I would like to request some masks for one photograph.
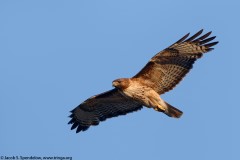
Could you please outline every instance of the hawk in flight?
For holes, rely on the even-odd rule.
[[[153,56],[143,69],[132,78],[122,78],[114,80],[111,84],[116,88],[91,97],[83,102],[71,111],[70,120],[68,124],[72,124],[71,130],[77,128],[75,132],[85,131],[91,126],[97,126],[100,122],[110,118],[115,117],[139,110],[144,106],[163,113],[170,117],[180,118],[183,112],[164,101],[160,96],[162,94],[174,88],[192,68],[195,61],[201,57],[205,53],[213,50],[212,46],[216,45],[219,42],[210,42],[216,37],[214,36],[209,38],[211,32],[201,35],[204,30],[201,30],[189,38],[188,39],[189,33],[184,36],[178,41],[162,51]]]

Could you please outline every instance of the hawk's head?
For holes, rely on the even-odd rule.
[[[119,78],[121,79],[117,79],[112,82],[112,85],[117,88],[123,90],[127,88],[128,88],[128,87],[130,84],[130,79],[128,78]]]

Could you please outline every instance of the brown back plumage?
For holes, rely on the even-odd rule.
[[[134,76],[134,78],[140,78],[146,81],[157,93],[162,94],[174,88],[190,70],[196,60],[202,56],[202,54],[213,50],[212,46],[216,45],[218,42],[207,43],[215,39],[215,36],[208,38],[211,32],[209,32],[200,37],[198,37],[202,34],[203,30],[201,30],[191,37],[186,39],[189,35],[189,33],[187,34],[175,43],[170,46],[162,51],[156,54],[146,65],[139,73]]]

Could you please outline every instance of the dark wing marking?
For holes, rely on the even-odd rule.
[[[133,101],[126,98],[116,89],[111,90],[98,95],[92,97],[88,99],[82,103],[73,110],[71,111],[72,113],[70,116],[71,119],[68,124],[72,124],[71,130],[77,128],[76,132],[84,131],[88,129],[91,125],[98,125],[100,121],[104,121],[108,118],[116,117],[120,115],[124,115],[131,112],[139,110],[143,107],[142,106]]]
[[[203,30],[200,30],[199,32],[187,39],[189,33],[187,34],[175,43],[170,46],[162,51],[156,54],[146,65],[139,73],[134,76],[134,78],[138,78],[142,79],[160,94],[162,94],[174,88],[190,70],[192,68],[195,61],[202,56],[202,54],[213,50],[212,46],[216,45],[218,42],[207,43],[215,39],[215,36],[208,38],[211,32],[209,32],[200,37],[198,37],[202,34]]]

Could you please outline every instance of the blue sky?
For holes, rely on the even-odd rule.
[[[0,104],[1,108],[0,117],[0,156],[54,156],[71,157],[75,159],[104,159],[109,160],[136,159],[142,160],[149,159],[192,159],[196,160],[211,159],[225,160],[230,159],[239,159],[239,145],[240,141],[239,117],[240,107],[237,101],[239,97],[239,63],[240,53],[236,53],[240,34],[239,9],[240,5],[238,1],[231,0],[227,1],[208,0],[196,1],[160,1],[156,0],[148,1],[130,0],[112,1],[108,0],[96,1],[75,0],[71,1],[54,0],[50,1],[25,1],[0,1],[0,88]],[[80,103],[91,96],[110,89],[112,80],[122,77],[131,77],[139,71],[154,54],[168,46],[189,32],[193,33],[198,31],[202,28],[215,34],[219,43],[214,50],[195,63],[194,67],[185,79],[172,91],[167,93],[162,96],[166,101],[182,110],[184,114],[180,120],[172,119],[151,109],[147,109],[103,122],[98,127],[92,127],[86,132],[78,134],[70,130],[70,125],[67,125],[69,112]]]

